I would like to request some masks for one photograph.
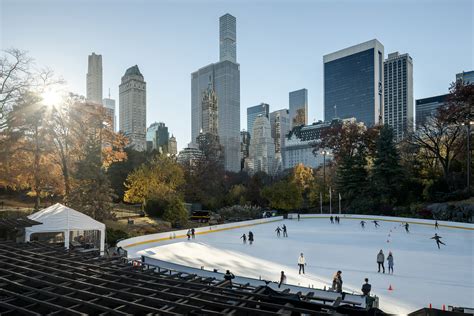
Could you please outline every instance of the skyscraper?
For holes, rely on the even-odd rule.
[[[119,87],[120,129],[129,139],[129,146],[133,146],[134,149],[138,151],[146,151],[146,83],[137,65],[128,68],[121,80],[121,83]]]
[[[218,106],[217,97],[213,88],[211,82],[210,82],[207,90],[203,92],[201,104],[202,104],[202,133],[208,133],[214,135],[218,135]]]
[[[456,81],[461,80],[466,84],[471,83],[469,84],[474,84],[474,69],[473,71],[469,71],[465,72],[464,71],[460,73],[456,74]]]
[[[290,127],[289,110],[287,109],[282,109],[270,113],[270,117],[271,135],[274,140],[275,144],[275,157],[276,171],[281,171],[283,168],[283,158],[282,151],[285,144],[285,138],[289,131]]]
[[[416,128],[420,127],[420,126],[426,122],[428,118],[432,116],[437,110],[439,108],[447,104],[449,93],[444,95],[440,95],[416,100]]]
[[[247,108],[247,130],[250,134],[251,137],[253,130],[253,125],[256,119],[259,115],[262,115],[269,119],[269,104],[263,103],[261,103],[261,104]]]
[[[339,118],[343,119],[352,117],[356,118],[358,122],[362,122],[367,126],[372,126],[382,122],[383,116],[383,74],[384,46],[374,38],[373,40],[356,45],[324,56],[324,121],[330,121],[334,118]]]
[[[109,98],[104,98],[102,102],[103,105],[105,109],[107,117],[110,122],[110,129],[113,131],[115,131],[116,125],[115,106],[115,100],[110,98],[110,96],[109,94]]]
[[[273,139],[271,136],[271,129],[269,119],[263,115],[259,115],[254,122],[253,135],[250,140],[249,158],[247,159],[246,168],[250,173],[254,173],[262,171],[268,174],[273,174],[275,171],[275,144]]]
[[[102,56],[91,53],[93,54],[88,56],[88,62],[87,85],[87,90],[86,92],[87,96],[87,100],[96,103],[101,103],[103,98],[103,93],[102,88],[103,90],[102,79]]]
[[[249,156],[250,138],[250,134],[248,131],[242,130],[240,133],[240,152],[241,166],[241,170],[244,169],[245,165],[245,161]]]
[[[308,123],[308,89],[299,89],[301,90],[294,91],[289,93],[289,105],[290,129],[296,126],[307,125]]]
[[[203,128],[202,115],[203,108],[202,103],[202,96],[204,91],[208,89],[210,82],[217,97],[218,115],[218,134],[220,143],[224,149],[224,166],[226,170],[238,172],[240,168],[240,67],[235,60],[236,39],[235,30],[235,17],[227,14],[220,18],[220,43],[221,61],[204,67],[191,74],[191,92],[192,128],[191,142],[195,143],[200,132]]]
[[[168,145],[169,149],[169,154],[177,156],[177,143],[176,139],[173,134],[169,139]]]
[[[400,141],[406,136],[409,131],[413,130],[414,118],[413,81],[413,65],[412,58],[407,54],[400,55],[397,51],[388,55],[384,63],[384,123],[392,127],[394,134],[395,141]]]
[[[228,13],[220,17],[220,61],[223,61],[227,60],[236,63],[236,18]]]

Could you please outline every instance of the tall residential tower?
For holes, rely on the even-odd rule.
[[[208,88],[210,83],[217,97],[218,115],[217,123],[219,140],[224,152],[224,166],[226,170],[238,172],[240,167],[240,67],[236,60],[236,18],[229,14],[220,17],[220,61],[206,66],[196,71],[191,74],[191,93],[192,129],[191,142],[195,144],[198,136],[203,128],[202,113],[203,109],[202,98],[203,94]]]
[[[294,91],[289,93],[289,105],[290,129],[296,126],[307,125],[308,123],[308,89],[299,89],[301,90]]]
[[[102,72],[102,56],[91,53],[93,54],[88,56],[88,65],[87,80],[86,78],[87,83],[86,96],[87,100],[95,103],[102,104],[103,95]]]
[[[262,115],[269,119],[269,104],[263,103],[261,103],[261,104],[247,108],[247,130],[251,137],[253,130],[253,125],[256,119],[259,115]]]
[[[394,134],[395,141],[401,141],[414,127],[414,111],[413,88],[413,65],[412,58],[407,54],[401,55],[397,52],[389,54],[384,63],[384,123],[392,127]]]
[[[120,124],[120,129],[129,139],[129,145],[138,151],[142,151],[146,150],[146,83],[137,65],[136,65],[126,70],[119,87],[119,101],[120,113],[119,118]]]
[[[383,116],[383,75],[384,47],[378,40],[374,39],[373,40],[356,45],[324,56],[324,120],[328,122],[335,118],[345,119],[354,117],[358,122],[362,122],[367,126],[372,126],[382,122]]]

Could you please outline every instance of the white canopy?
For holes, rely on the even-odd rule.
[[[41,225],[37,225],[25,228],[25,240],[26,242],[30,241],[31,234],[37,233],[60,232],[64,232],[66,249],[69,249],[69,237],[71,231],[96,230],[100,231],[100,253],[103,254],[105,245],[105,225],[82,213],[58,203],[28,216],[28,218],[42,223]]]

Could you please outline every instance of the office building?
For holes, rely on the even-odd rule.
[[[177,149],[177,143],[176,139],[173,134],[169,139],[168,146],[169,154],[176,156],[178,154]]]
[[[148,128],[146,133],[147,151],[155,150],[161,153],[168,153],[169,151],[168,144],[169,146],[169,136],[168,127],[162,122],[153,122]]]
[[[282,150],[284,146],[285,142],[285,138],[288,133],[290,129],[290,118],[288,109],[282,109],[270,113],[270,117],[271,135],[275,143],[275,159],[276,171],[277,173],[283,170],[283,159]]]
[[[407,54],[401,55],[397,52],[389,54],[384,63],[384,123],[392,127],[394,135],[394,139],[398,141],[402,140],[409,132],[413,130],[414,118],[413,81],[413,65],[412,58]]]
[[[253,174],[259,172],[264,172],[268,174],[275,174],[275,146],[273,138],[271,136],[271,129],[269,119],[263,115],[259,115],[254,122],[253,132],[250,141],[249,158],[247,158],[245,167],[250,174]]]
[[[134,149],[138,151],[146,151],[146,83],[137,65],[136,65],[126,70],[119,87],[119,106],[120,114],[119,118],[120,124],[120,129],[129,139],[129,146],[133,146]]]
[[[116,124],[115,105],[115,100],[110,98],[110,94],[108,98],[104,98],[102,102],[103,105],[105,109],[105,112],[107,117],[107,121],[108,127],[113,131],[117,130],[116,129]]]
[[[289,93],[289,106],[290,128],[302,125],[308,125],[308,89],[299,89],[301,90],[294,91]]]
[[[470,71],[464,72],[463,70],[463,72],[456,74],[456,81],[461,80],[466,84],[474,84],[474,71]]]
[[[244,169],[245,163],[245,159],[249,158],[250,138],[250,134],[248,131],[242,130],[240,133],[240,152],[241,166],[241,170]]]
[[[217,136],[218,134],[218,106],[217,97],[215,92],[212,86],[212,83],[210,82],[207,90],[203,92],[201,101],[202,107],[202,134],[209,134]]]
[[[88,101],[96,103],[101,104],[103,98],[102,67],[102,56],[91,53],[93,54],[88,56],[88,70],[86,78],[87,85],[86,90],[86,97]]]
[[[204,67],[191,74],[191,107],[192,113],[191,142],[195,143],[198,136],[203,129],[203,113],[202,98],[203,92],[207,90],[210,82],[217,98],[218,114],[217,125],[219,141],[223,147],[224,157],[224,166],[226,170],[238,172],[240,169],[240,66],[236,62],[236,47],[235,18],[228,14],[220,18],[220,61]]]
[[[416,100],[416,128],[418,128],[422,125],[433,115],[434,115],[438,108],[446,105],[447,100],[450,94],[445,94],[443,95],[435,96]]]
[[[269,104],[263,103],[261,103],[261,104],[247,108],[247,130],[250,134],[251,137],[252,135],[254,122],[259,115],[262,115],[268,118],[269,118]]]
[[[324,56],[324,121],[330,121],[335,118],[339,118],[343,119],[352,117],[356,118],[358,122],[362,122],[367,126],[372,126],[383,122],[383,73],[384,47],[380,42],[375,39]]]

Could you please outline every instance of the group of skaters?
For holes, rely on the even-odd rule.
[[[340,222],[340,217],[338,216],[330,216],[330,220],[331,224],[337,223],[338,225]]]
[[[283,232],[283,237],[288,237],[287,228],[285,224],[283,224],[281,228],[278,225],[277,228],[275,230],[277,234],[277,237],[280,237],[281,236],[281,232]]]
[[[374,223],[374,227],[376,228],[380,227],[380,225],[377,220],[374,220],[370,222]],[[360,223],[361,228],[364,229],[365,229],[365,225],[367,224],[367,221],[366,223],[363,219]]]
[[[195,239],[195,229],[194,228],[188,229],[186,236],[187,234],[187,240],[188,240],[192,239],[190,238]]]
[[[242,239],[244,244],[248,243],[247,242],[247,238],[248,240],[250,245],[252,245],[254,240],[254,235],[252,231],[249,231],[248,233],[248,237],[245,233],[239,238]]]

